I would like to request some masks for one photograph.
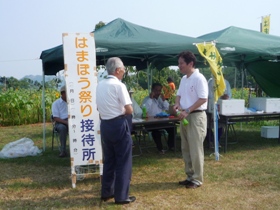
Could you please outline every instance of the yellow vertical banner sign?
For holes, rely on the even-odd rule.
[[[262,31],[260,32],[267,34],[269,34],[270,28],[270,15],[262,17]]]
[[[196,45],[198,49],[198,50],[202,57],[204,57],[207,61],[209,63],[211,72],[215,81],[215,83],[213,83],[214,87],[214,100],[215,102],[220,98],[218,97],[222,96],[226,88],[222,72],[222,66],[223,66],[222,62],[222,58],[219,53],[214,43],[200,43]]]

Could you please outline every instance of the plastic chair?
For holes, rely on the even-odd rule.
[[[56,130],[55,123],[56,123],[53,118],[53,115],[51,115],[51,120],[53,129],[52,130],[52,150],[54,150],[54,139],[55,137],[58,147],[59,152],[60,150],[60,144],[58,131]]]

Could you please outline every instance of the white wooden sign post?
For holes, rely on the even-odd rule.
[[[94,165],[99,165],[101,176],[103,167],[102,160],[102,152],[100,130],[100,125],[99,114],[96,105],[96,90],[97,82],[96,59],[94,35],[93,33],[63,33],[63,40],[64,66],[64,73],[66,86],[68,109],[69,142],[70,148],[71,165],[72,187],[75,188],[77,175],[75,170],[77,166]]]

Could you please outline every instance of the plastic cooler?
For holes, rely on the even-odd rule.
[[[257,111],[272,112],[280,112],[280,98],[272,98],[258,97],[256,98],[250,98],[249,101],[249,107],[252,108],[256,109]]]
[[[245,100],[243,99],[235,99],[223,100],[219,99],[217,102],[218,108],[218,112],[221,114],[239,114],[244,113],[245,107]],[[208,112],[213,112],[213,102],[211,101],[209,101],[208,108]]]
[[[279,136],[279,126],[262,126],[261,129],[261,137],[268,138],[278,138]]]

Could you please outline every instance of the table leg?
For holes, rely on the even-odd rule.
[[[142,154],[142,150],[140,145],[141,137],[142,134],[140,133],[143,131],[139,130],[141,131],[135,131],[134,138],[135,136],[136,144],[137,148],[138,146],[139,151],[139,155],[132,155],[135,156],[141,156]]]
[[[177,147],[176,145],[176,141],[177,137],[176,139],[177,135],[177,131],[176,127],[177,129],[176,123],[173,124],[174,128],[174,152],[176,155],[176,151]]]
[[[211,142],[210,144],[211,140],[211,134],[213,133],[209,132],[208,133],[208,129],[210,131],[212,131],[212,126],[211,122],[212,124],[211,116],[207,115],[207,126],[208,138],[208,149],[211,149]]]
[[[228,119],[226,116],[226,124],[225,133],[224,148],[224,153],[228,152],[227,151],[227,145],[228,141],[227,143],[228,139],[227,141],[228,135],[228,125],[229,127],[228,123]]]
[[[280,117],[279,119],[279,127],[278,140],[279,145],[280,143]]]

